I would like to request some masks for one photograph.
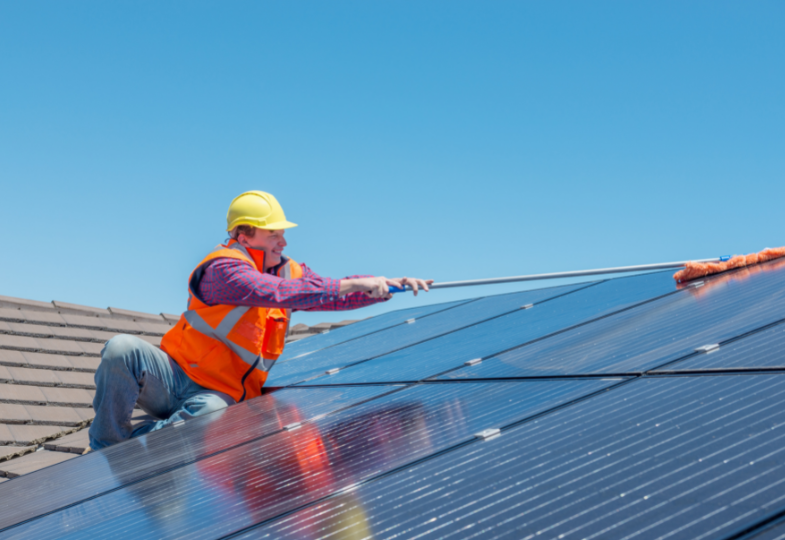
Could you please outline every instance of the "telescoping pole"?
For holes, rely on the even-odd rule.
[[[460,287],[518,282],[540,280],[577,277],[608,274],[635,272],[667,269],[684,267],[689,262],[704,263],[726,261],[731,256],[724,256],[716,258],[653,264],[574,271],[495,278],[435,283],[431,284],[429,289]],[[396,293],[412,289],[408,286],[402,289],[390,286],[390,292]]]

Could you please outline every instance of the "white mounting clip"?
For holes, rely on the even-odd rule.
[[[329,330],[330,329],[321,331],[321,334],[327,334],[331,331]]]
[[[417,320],[414,318],[412,318],[405,321],[406,324],[411,324],[415,322]]]
[[[491,428],[482,431],[473,435],[475,436],[473,437],[484,440],[488,440],[497,437],[501,435],[500,429],[496,428]]]
[[[469,366],[473,366],[478,364],[482,362],[482,358],[476,358],[465,362],[464,365]]]
[[[710,345],[706,345],[696,348],[695,351],[701,353],[709,353],[717,350],[721,347],[720,346],[719,344],[708,344]]]
[[[292,431],[298,429],[303,426],[302,425],[302,424],[298,422],[284,426],[282,430],[288,431]]]
[[[176,421],[171,424],[174,427],[178,427],[183,424],[184,424],[184,420],[182,419]]]
[[[705,283],[704,281],[700,281],[698,282],[693,283],[689,286],[692,288],[697,288],[701,287],[705,285]]]
[[[332,375],[338,373],[340,370],[340,368],[333,368],[331,369],[326,371],[327,376],[328,375]]]
[[[534,307],[534,305],[535,304],[532,303],[528,304],[521,306],[521,309],[525,310]]]

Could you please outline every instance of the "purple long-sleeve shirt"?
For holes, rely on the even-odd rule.
[[[377,303],[386,299],[373,299],[360,292],[353,293],[339,297],[340,280],[319,276],[302,263],[302,278],[286,279],[270,274],[260,272],[244,261],[230,258],[218,258],[207,267],[198,286],[198,293],[202,301],[209,305],[233,305],[259,307],[285,308],[304,311],[333,311],[354,309]],[[350,276],[349,279],[368,276]]]

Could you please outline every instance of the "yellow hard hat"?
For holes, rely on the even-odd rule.
[[[282,207],[273,195],[260,191],[248,191],[238,196],[231,202],[227,215],[227,232],[240,225],[251,225],[255,227],[270,230],[285,229],[298,226],[286,220]]]

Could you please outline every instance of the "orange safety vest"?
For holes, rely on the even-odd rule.
[[[233,240],[226,245],[220,245],[200,262],[189,278],[189,292],[188,309],[176,324],[162,337],[161,349],[171,356],[193,381],[204,387],[225,393],[238,402],[259,396],[269,371],[283,350],[291,313],[290,309],[266,308],[226,305],[209,306],[200,300],[197,294],[199,282],[208,265],[217,258],[232,258],[246,261],[259,271],[264,268],[263,261],[264,252],[260,250],[247,250],[240,244]],[[286,279],[294,279],[302,276],[302,267],[291,259],[284,258],[283,263],[278,266],[277,275]]]

